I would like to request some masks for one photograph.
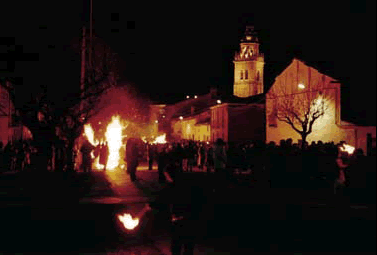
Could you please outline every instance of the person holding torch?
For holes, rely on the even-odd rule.
[[[338,177],[335,181],[334,186],[334,194],[336,195],[341,190],[346,187],[346,173],[347,169],[350,165],[350,157],[353,153],[355,148],[344,143],[342,143],[338,148],[338,155],[336,159],[336,163],[338,168]]]

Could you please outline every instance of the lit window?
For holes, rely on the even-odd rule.
[[[217,100],[217,103],[220,104],[221,104],[221,100]]]
[[[195,95],[194,98],[197,98],[197,95]]]
[[[181,120],[184,118],[181,116],[178,118]]]
[[[189,99],[191,97],[187,95],[186,98]]]
[[[155,123],[158,123],[158,120],[155,120]]]

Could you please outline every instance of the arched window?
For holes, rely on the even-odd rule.
[[[243,70],[241,70],[240,73],[240,78],[242,81],[243,77]]]
[[[245,79],[248,79],[248,70],[245,70]]]

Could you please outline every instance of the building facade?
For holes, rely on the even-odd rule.
[[[305,107],[315,107],[312,102],[321,102],[324,107],[324,115],[315,120],[312,131],[307,138],[307,142],[311,143],[312,141],[333,142],[337,143],[343,141],[358,148],[362,148],[364,152],[368,152],[367,145],[367,135],[375,139],[376,135],[376,128],[359,126],[341,119],[341,86],[340,82],[329,76],[321,73],[314,68],[297,59],[293,59],[289,66],[278,76],[266,95],[266,142],[274,141],[278,144],[280,140],[291,138],[295,141],[300,142],[301,137],[299,133],[295,131],[291,125],[278,119],[278,111],[282,110],[282,102],[290,107],[289,110],[295,114],[302,114]]]
[[[31,133],[28,128],[22,125],[22,124],[19,120],[17,112],[15,109],[13,95],[12,97],[13,86],[10,81],[5,80],[0,82],[0,142],[5,146],[9,142],[14,142],[14,141],[30,139],[32,137]]]
[[[236,54],[234,58],[234,74],[233,95],[220,95],[216,89],[212,88],[208,94],[195,96],[171,105],[151,105],[151,125],[155,136],[162,133],[166,133],[169,140],[181,140],[183,139],[207,142],[212,142],[219,138],[227,142],[241,142],[253,140],[258,140],[265,141],[265,116],[263,88],[263,78],[264,58],[259,49],[259,40],[254,30],[254,27],[247,27],[245,34],[240,43],[240,47],[241,51]]]
[[[234,82],[233,93],[235,96],[244,98],[260,94],[264,92],[263,76],[264,64],[264,55],[260,52],[259,47],[259,40],[257,35],[252,26],[248,26],[246,29],[245,35],[240,44],[240,51],[236,53],[233,61],[234,65]]]

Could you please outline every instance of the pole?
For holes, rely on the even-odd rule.
[[[86,39],[85,26],[83,26],[82,46],[81,49],[81,79],[80,84],[81,94],[84,90],[85,80],[85,59],[86,43]]]
[[[92,44],[92,27],[93,11],[93,5],[92,0],[90,0],[90,28],[89,47],[89,66],[90,74],[89,78],[93,78],[90,76],[93,75],[92,71],[93,66],[92,65],[92,49],[93,45]]]

